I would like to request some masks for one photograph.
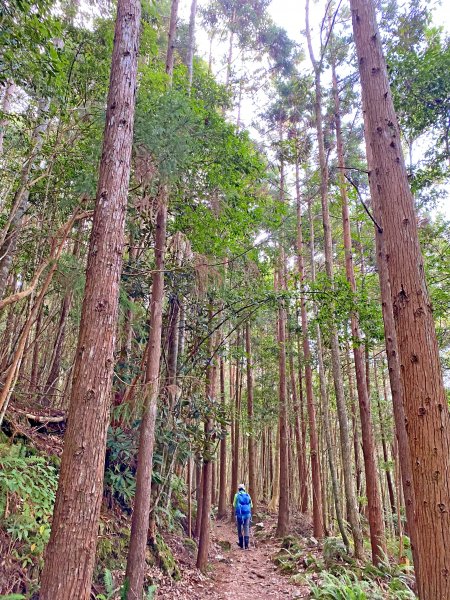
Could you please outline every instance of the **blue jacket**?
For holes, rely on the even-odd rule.
[[[235,496],[233,504],[235,511],[236,518],[240,519],[245,520],[251,516],[252,501],[250,495],[244,491],[240,490]]]

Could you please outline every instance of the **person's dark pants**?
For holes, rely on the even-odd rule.
[[[249,543],[249,533],[251,516],[245,517],[247,518],[236,517],[238,537],[239,541],[238,545],[242,548],[248,549]]]

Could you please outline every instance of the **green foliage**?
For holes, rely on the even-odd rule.
[[[396,28],[388,42],[388,68],[392,87],[394,103],[403,133],[411,143],[420,137],[428,146],[418,166],[412,168],[412,188],[416,192],[437,182],[441,182],[448,178],[448,146],[449,138],[448,115],[450,108],[450,40],[444,34],[442,29],[431,26],[431,11],[420,3],[411,3],[395,20]],[[425,142],[425,135],[429,138],[430,142]]]
[[[3,0],[0,7],[0,84],[7,79],[12,79],[18,84],[30,85],[34,87],[56,75],[60,65],[59,46],[57,40],[62,32],[59,22],[52,16],[51,11],[53,4],[50,0]]]
[[[153,552],[160,568],[168,575],[176,581],[181,578],[181,574],[179,568],[170,548],[166,543],[161,535],[157,533],[156,538],[156,545],[153,549]]]
[[[121,600],[127,600],[128,584],[126,580],[123,585],[119,587],[115,586],[113,577],[111,572],[109,569],[105,569],[103,580],[105,591],[106,592],[95,595],[95,600],[113,600],[117,593],[120,593]],[[144,600],[154,600],[158,585],[150,585],[144,592]],[[22,595],[20,598],[24,598]],[[0,599],[4,597],[0,597]]]
[[[349,568],[337,563],[333,567],[329,560],[327,571],[323,565],[312,565],[312,569],[308,566],[309,571],[313,570],[320,575],[306,575],[297,582],[310,586],[311,598],[322,600],[382,600],[386,598],[393,600],[412,600],[416,597],[410,588],[413,582],[409,573],[411,568],[391,562],[387,560],[378,567],[368,563],[361,568],[357,567]]]
[[[333,537],[326,537],[323,546],[323,555],[324,559],[327,564],[340,560],[348,560],[349,558],[346,547],[341,538]]]
[[[50,519],[52,514],[57,485],[58,472],[56,467],[46,458],[32,452],[27,448],[19,444],[10,445],[6,444],[0,444],[0,518],[3,526],[10,535],[13,541],[17,542],[15,551],[23,566],[37,562],[42,560],[42,554],[50,534]]]
[[[328,572],[321,572],[318,583],[309,577],[305,580],[310,587],[310,598],[318,600],[383,600],[387,598],[391,600],[414,600],[415,595],[404,581],[399,576],[392,578],[386,583],[386,572],[378,577],[367,578],[349,570],[340,572],[338,576]]]
[[[370,585],[366,582],[358,582],[355,576],[347,574],[337,577],[328,573],[323,573],[320,578],[320,583],[316,584],[310,580],[310,597],[317,600],[367,600],[378,597],[370,594]]]
[[[113,600],[114,596],[118,590],[115,585],[111,571],[109,569],[105,569],[103,580],[105,591],[105,593],[97,594],[96,596],[96,600]]]
[[[109,494],[117,500],[124,508],[131,509],[136,487],[135,474],[135,470],[134,466],[137,449],[135,432],[126,432],[120,427],[110,427],[108,431],[107,441],[106,462],[104,485],[106,494]]]
[[[359,582],[348,575],[345,575],[338,578],[330,574],[326,573],[321,577],[320,585],[311,584],[310,590],[311,594],[311,598],[333,600],[367,600],[367,593],[368,588],[367,583]]]

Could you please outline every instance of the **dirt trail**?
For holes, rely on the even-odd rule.
[[[230,523],[216,523],[215,536],[220,540],[231,541],[231,550],[223,553],[230,563],[219,562],[214,572],[216,598],[218,600],[261,600],[265,599],[280,600],[307,598],[307,590],[302,590],[298,587],[290,584],[288,578],[280,574],[270,558],[276,549],[275,545],[269,542],[262,542],[252,537],[250,550],[244,551],[239,548],[236,543],[237,539],[234,526]]]
[[[242,550],[236,545],[237,539],[234,524],[224,521],[212,523],[212,546],[210,554],[211,571],[209,575],[205,577],[191,573],[188,591],[185,586],[182,592],[180,588],[165,591],[159,598],[166,600],[172,600],[188,597],[192,600],[298,600],[308,598],[308,589],[290,584],[288,577],[283,576],[276,568],[270,557],[279,547],[272,539],[261,541],[252,536],[249,551]],[[229,542],[232,547],[228,550],[223,550],[218,542]]]

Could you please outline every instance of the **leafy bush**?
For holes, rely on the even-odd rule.
[[[121,600],[126,600],[127,595],[128,591],[128,584],[127,580],[120,588],[115,586],[113,577],[111,571],[106,568],[103,577],[105,592],[104,594],[97,594],[95,598],[98,600],[112,600],[117,597],[117,594],[120,593]],[[150,585],[144,593],[144,600],[153,600],[157,589],[157,585]],[[0,600],[2,600],[1,596]]]
[[[382,596],[376,596],[370,595],[370,590],[368,582],[358,582],[353,574],[347,574],[343,575],[338,578],[333,575],[325,572],[321,577],[320,584],[309,582],[311,598],[321,600],[371,600],[377,598],[382,598]]]
[[[11,536],[12,540],[21,543],[14,549],[24,568],[27,564],[33,564],[41,557],[50,535],[50,522],[57,488],[58,474],[57,469],[48,459],[33,452],[28,448],[19,444],[0,444],[0,519],[3,526]]]
[[[325,539],[323,546],[323,556],[326,564],[330,564],[336,561],[349,561],[349,556],[346,548],[344,543],[341,538],[333,537],[329,537]]]
[[[378,571],[378,575],[370,573],[365,569],[358,573],[348,570],[340,570],[338,576],[328,572],[321,572],[319,582],[313,580],[310,576],[305,578],[305,582],[310,588],[310,598],[319,600],[413,600],[417,597],[408,586],[405,576],[395,570],[395,575],[392,571],[396,567],[391,567],[391,572],[387,574],[383,572],[383,567],[373,567]]]
[[[134,437],[119,427],[114,428],[110,427],[108,432],[107,443],[106,462],[104,486],[106,494],[116,499],[123,508],[127,509],[131,508],[136,486],[135,473],[136,441]]]

